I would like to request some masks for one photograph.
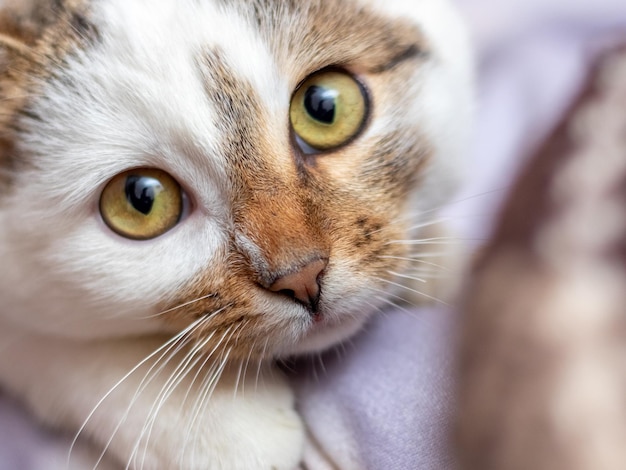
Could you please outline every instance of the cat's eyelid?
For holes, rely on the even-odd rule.
[[[368,70],[368,73],[375,74],[383,73],[391,70],[405,62],[415,60],[423,60],[429,57],[429,53],[417,44],[411,44],[392,57],[386,62]]]

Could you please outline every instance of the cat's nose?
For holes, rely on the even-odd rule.
[[[329,261],[322,259],[317,259],[302,266],[285,275],[279,277],[270,285],[268,289],[273,292],[283,294],[296,300],[305,305],[312,313],[316,313],[321,291],[320,286],[320,279]]]

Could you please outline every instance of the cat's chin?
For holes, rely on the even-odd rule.
[[[311,329],[300,341],[291,348],[285,351],[282,355],[288,357],[317,353],[328,349],[346,340],[358,332],[363,326],[367,320],[367,315],[356,317],[352,317],[340,322],[323,322],[315,325]]]

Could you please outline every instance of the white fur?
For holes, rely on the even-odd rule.
[[[94,2],[105,41],[94,49],[69,60],[66,76],[79,84],[78,93],[54,82],[45,85],[34,111],[45,119],[22,146],[34,158],[34,164],[15,175],[14,189],[0,199],[0,300],[0,346],[4,359],[0,363],[0,381],[24,399],[45,422],[75,429],[85,421],[85,434],[103,447],[113,434],[110,449],[121,462],[126,462],[166,378],[177,374],[173,359],[121,418],[146,372],[134,374],[101,403],[92,419],[85,420],[100,398],[133,367],[162,343],[148,335],[164,333],[162,323],[147,319],[175,286],[183,286],[213,263],[218,263],[226,247],[231,194],[224,171],[225,161],[216,144],[218,117],[207,99],[194,58],[202,47],[219,45],[230,64],[258,90],[268,116],[276,122],[276,145],[289,145],[288,129],[283,129],[293,88],[300,78],[291,71],[279,70],[266,44],[234,13],[219,9],[210,2],[162,0],[106,0]],[[232,396],[236,372],[228,370],[193,424],[198,432],[188,433],[191,417],[180,414],[180,403],[201,399],[202,389],[187,376],[160,408],[158,418],[145,450],[144,468],[227,469],[292,468],[297,464],[302,443],[302,426],[292,410],[292,395],[278,373],[254,390]],[[415,198],[417,210],[439,205],[456,181],[471,101],[468,92],[471,80],[466,38],[457,18],[441,0],[363,0],[386,14],[413,18],[421,25],[438,58],[416,77],[414,113],[406,118],[415,120],[435,148],[435,163]],[[196,207],[177,227],[155,240],[137,243],[112,234],[98,216],[98,198],[103,187],[112,176],[137,166],[159,167],[173,175],[193,197]],[[354,316],[354,305],[369,304],[368,278],[354,275],[354,266],[336,261],[331,267],[326,295],[336,306],[328,328],[302,340],[297,351],[319,350],[354,333],[365,320]],[[373,123],[361,138],[373,139],[385,131],[385,122]],[[294,309],[280,304],[274,307],[275,316],[295,315]],[[295,328],[284,335],[296,338],[303,333]],[[191,447],[195,453],[180,455]]]

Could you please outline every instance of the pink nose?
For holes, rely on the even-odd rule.
[[[319,259],[310,262],[294,271],[278,278],[268,287],[270,291],[286,295],[298,301],[303,304],[313,312],[316,312],[320,296],[320,278],[328,263],[328,260]]]

